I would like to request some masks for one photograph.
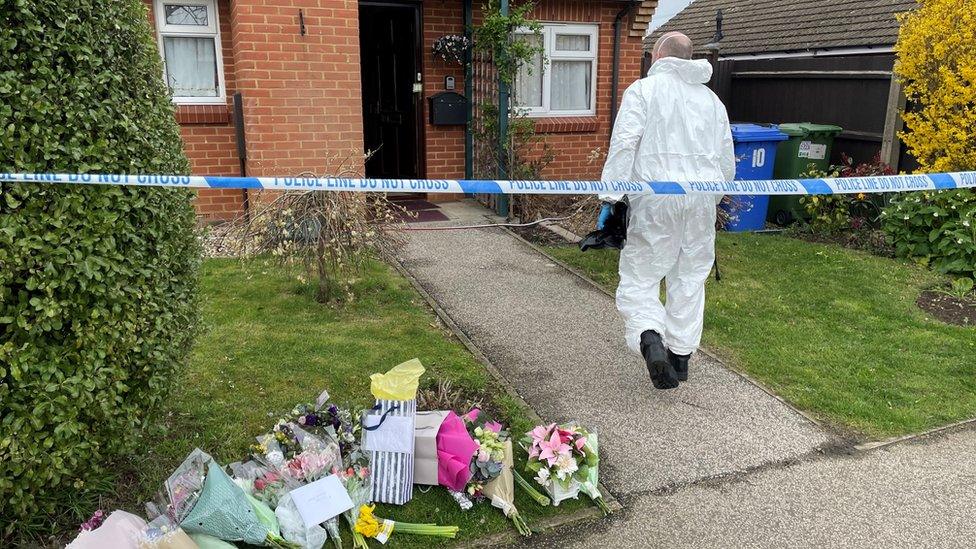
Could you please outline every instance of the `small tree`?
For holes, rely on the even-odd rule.
[[[59,520],[77,525],[80,517],[67,513],[114,459],[136,448],[142,428],[151,422],[176,372],[187,356],[197,321],[196,299],[198,254],[190,192],[184,190],[0,183],[0,547],[16,537],[54,531]],[[0,8],[0,172],[188,173],[188,168],[145,7],[141,0],[8,0]]]
[[[285,267],[299,267],[302,273],[298,275],[301,282],[311,281],[314,285],[317,302],[327,303],[353,300],[351,279],[360,274],[370,259],[388,257],[403,244],[401,224],[407,211],[391,202],[383,194],[345,192],[309,191],[289,191],[275,194],[271,199],[257,201],[254,211],[235,220],[226,235],[230,249],[237,255],[245,259],[269,257]],[[353,177],[361,175],[346,167],[351,159],[335,159],[331,163],[337,166],[329,177]],[[317,177],[312,173],[303,173],[302,177]]]
[[[894,69],[903,84],[906,97],[913,108],[903,116],[908,130],[900,135],[925,172],[976,170],[976,14],[969,3],[958,0],[921,0],[918,8],[904,15],[896,49],[898,58]],[[901,194],[896,196],[885,212],[885,230],[900,256],[913,257],[943,272],[972,276],[976,271],[976,193],[970,190]]]

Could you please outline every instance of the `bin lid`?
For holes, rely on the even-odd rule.
[[[842,132],[843,128],[839,126],[809,123],[784,123],[778,125],[778,129],[789,136],[796,136],[805,137],[813,133],[829,133],[835,135]]]
[[[741,124],[732,124],[731,129],[733,140],[738,143],[749,142],[776,142],[788,139],[788,135],[776,129],[776,126],[765,126],[748,123]]]

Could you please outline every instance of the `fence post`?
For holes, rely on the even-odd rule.
[[[472,126],[473,118],[473,59],[472,48],[470,47],[465,50],[464,59],[465,69],[465,95],[467,99],[465,139],[465,179],[473,179],[473,130]],[[473,0],[463,0],[463,14],[464,34],[470,41],[472,38]]]
[[[509,85],[505,80],[504,71],[499,71],[499,99],[498,142],[498,179],[503,180],[507,178],[508,146],[509,102]],[[499,194],[497,204],[497,213],[507,215],[509,208],[509,196]],[[500,0],[500,12],[503,17],[509,16],[509,0]]]

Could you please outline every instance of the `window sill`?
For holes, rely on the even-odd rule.
[[[176,105],[176,119],[179,124],[184,125],[206,124],[217,125],[223,125],[231,123],[231,113],[226,103],[219,105],[181,104]]]
[[[571,116],[569,117],[552,117],[534,118],[536,133],[543,133],[552,134],[559,133],[589,133],[596,132],[599,127],[600,122],[598,117],[594,116]]]

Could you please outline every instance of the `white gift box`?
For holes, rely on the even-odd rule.
[[[440,427],[449,412],[445,411],[425,411],[416,413],[415,422],[414,484],[438,486],[438,463],[436,437]]]

